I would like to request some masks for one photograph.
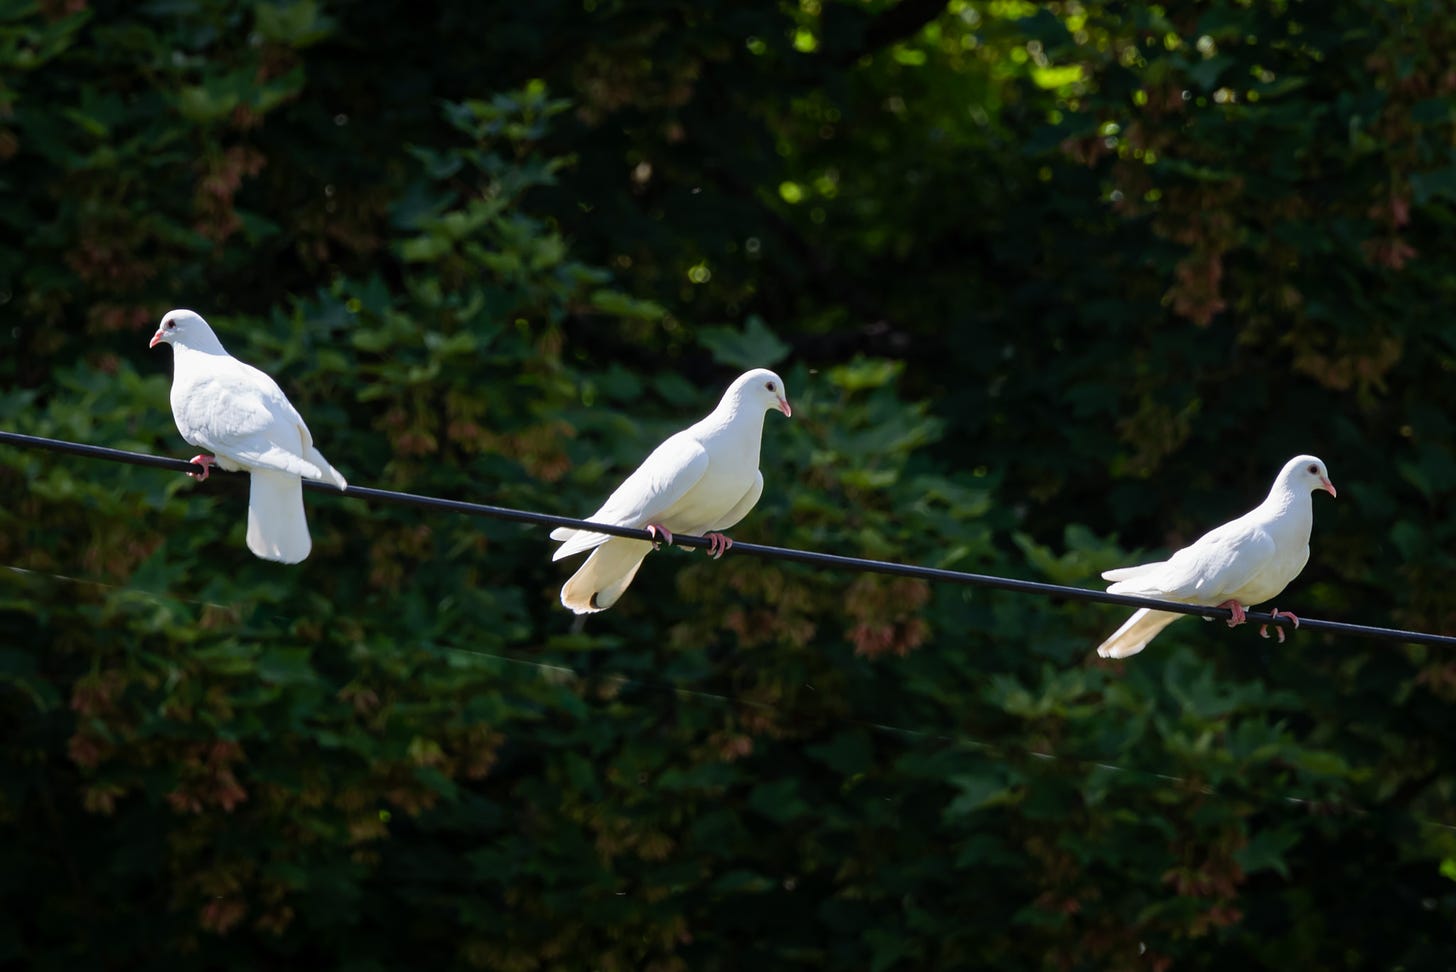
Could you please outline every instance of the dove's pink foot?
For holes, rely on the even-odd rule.
[[[1276,618],[1281,617],[1285,617],[1291,620],[1296,629],[1299,625],[1299,619],[1292,612],[1282,611],[1276,608],[1270,612],[1272,617]],[[1286,639],[1286,635],[1282,626],[1275,626],[1278,642],[1282,644]],[[1268,624],[1262,624],[1259,630],[1260,637],[1268,638],[1269,636],[1267,632]]]
[[[1240,603],[1235,600],[1231,599],[1216,605],[1221,608],[1228,608],[1232,613],[1232,617],[1226,622],[1230,628],[1246,622],[1246,610]]]
[[[733,544],[733,540],[724,534],[715,532],[710,532],[703,535],[710,541],[706,552],[714,559],[719,559]]]
[[[210,474],[210,468],[216,462],[215,457],[206,454],[194,456],[188,461],[203,468],[203,472],[199,474],[187,471],[187,475],[201,482],[206,480]]]
[[[663,542],[670,546],[673,542],[673,535],[666,527],[659,524],[648,524],[645,529],[653,538],[654,549]]]

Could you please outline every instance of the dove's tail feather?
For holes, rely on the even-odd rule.
[[[560,560],[583,551],[599,547],[611,538],[608,534],[596,533],[565,527],[557,527],[549,536],[554,540],[563,541],[562,545],[553,554],[553,561]]]
[[[1140,609],[1098,647],[1097,652],[1101,657],[1122,658],[1138,653],[1165,627],[1183,616],[1177,613]]]
[[[344,477],[330,464],[316,447],[309,445],[305,451],[305,459],[321,471],[320,477],[311,477],[323,482],[330,482],[341,490],[346,490],[348,484]]]
[[[592,613],[611,607],[620,597],[630,584],[652,546],[649,542],[620,538],[602,538],[606,541],[600,544],[562,588],[561,599],[563,605],[577,614]]]
[[[254,554],[263,559],[291,564],[303,561],[311,551],[311,540],[304,511],[302,483],[300,477],[266,470],[255,470],[251,473],[247,533],[247,545]]]
[[[1112,569],[1102,572],[1101,577],[1106,580],[1113,581],[1123,581],[1132,579],[1158,568],[1163,567],[1165,562],[1157,562],[1148,564]]]

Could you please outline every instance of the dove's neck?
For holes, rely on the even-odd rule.
[[[1310,491],[1293,489],[1283,483],[1277,483],[1261,506],[1262,518],[1268,521],[1285,524],[1295,529],[1302,527],[1307,535],[1312,525],[1312,495]]]
[[[180,357],[198,360],[203,356],[209,356],[228,357],[227,353],[216,334],[210,331],[190,334],[186,343],[173,342],[174,353]]]
[[[761,408],[744,408],[738,400],[725,400],[699,424],[699,440],[705,442],[723,442],[754,456],[756,469],[756,459],[766,412]]]

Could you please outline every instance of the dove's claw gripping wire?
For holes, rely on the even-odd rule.
[[[710,532],[703,535],[710,541],[706,552],[715,560],[720,558],[733,544],[733,540],[724,534],[715,532]]]
[[[1229,609],[1233,616],[1226,622],[1230,628],[1246,622],[1246,609],[1236,600],[1230,599],[1216,606]]]
[[[208,455],[203,454],[192,457],[189,461],[194,464],[202,467],[203,471],[201,474],[190,472],[185,473],[199,482],[205,481],[210,474],[211,466],[216,462],[215,457]]]
[[[648,524],[645,529],[653,538],[652,542],[655,550],[663,543],[665,543],[670,546],[673,542],[673,535],[667,528],[659,524]]]
[[[1299,625],[1299,618],[1291,612],[1285,611],[1281,611],[1276,608],[1270,612],[1272,617],[1276,618],[1283,617],[1287,618],[1291,620],[1296,629]],[[1286,635],[1282,626],[1275,626],[1278,642],[1282,644],[1286,639]],[[1267,639],[1269,636],[1267,632],[1268,624],[1262,624],[1259,630],[1260,636]]]

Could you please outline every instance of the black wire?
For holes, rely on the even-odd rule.
[[[737,554],[964,585],[1155,610],[1227,620],[1233,616],[1228,608],[1194,605],[1041,582],[734,541],[731,550]],[[655,539],[645,530],[530,511],[351,485],[344,495],[380,502],[553,527],[559,526],[647,541]],[[0,442],[22,447],[66,453],[180,472],[202,472],[202,467],[188,461],[0,430]],[[1456,647],[1456,637],[1302,617],[1297,626],[1302,629],[1414,644]],[[1284,627],[1294,626],[1287,616],[1247,611],[1247,621]],[[711,544],[706,537],[673,534],[674,545],[705,548]],[[342,492],[332,485],[304,479],[304,488],[336,495]]]

